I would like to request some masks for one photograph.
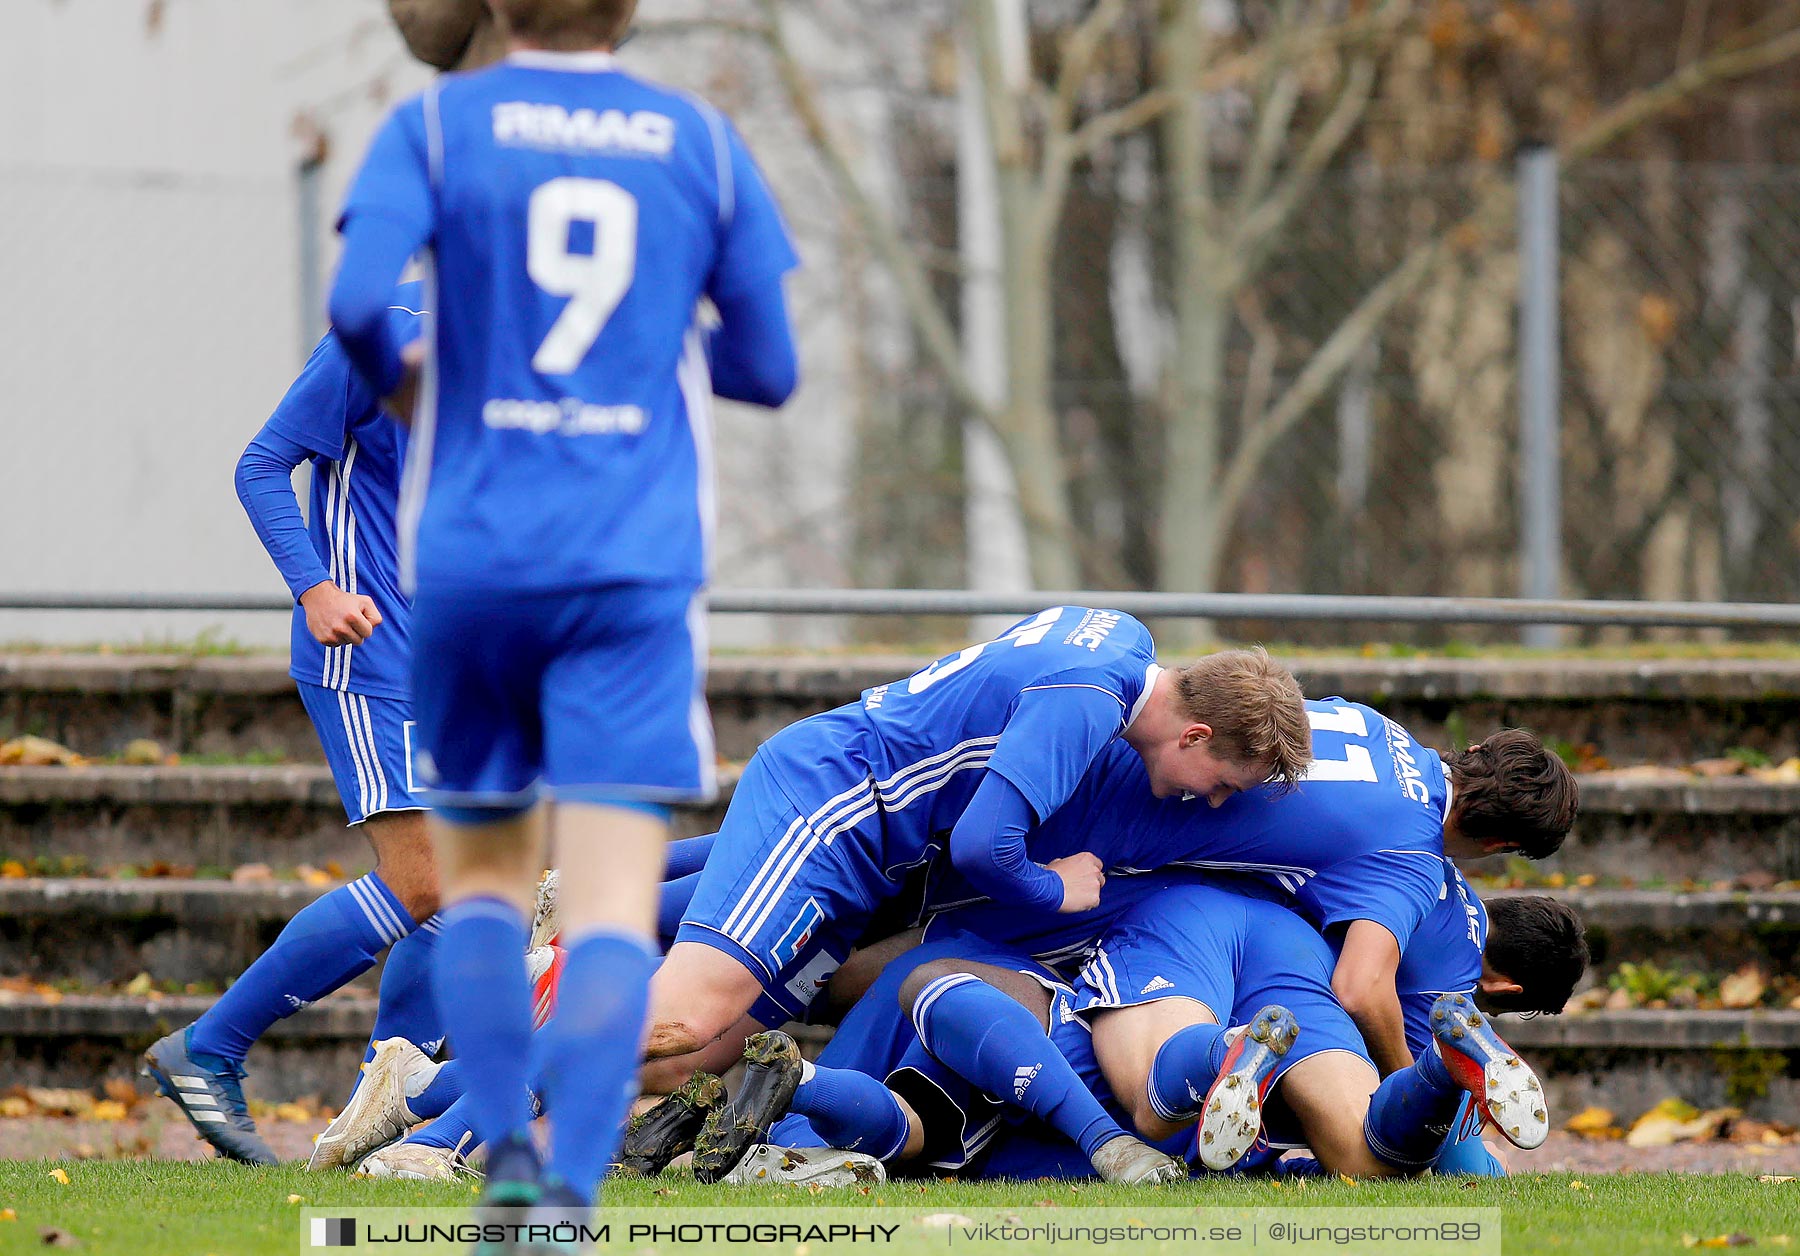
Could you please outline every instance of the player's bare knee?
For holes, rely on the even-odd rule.
[[[640,1089],[645,1096],[658,1096],[672,1093],[692,1077],[695,1071],[691,1061],[686,1055],[648,1059],[640,1071]]]
[[[943,977],[968,972],[968,964],[953,958],[945,958],[926,962],[916,967],[902,982],[899,993],[899,1003],[904,1013],[910,1016],[917,999],[930,984]]]

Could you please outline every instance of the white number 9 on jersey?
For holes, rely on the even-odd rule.
[[[576,370],[631,285],[635,271],[638,204],[628,191],[609,181],[563,176],[537,186],[528,205],[527,268],[531,281],[548,294],[570,298],[532,357],[532,368],[542,374],[566,374]],[[570,226],[578,221],[592,224],[594,237],[592,253],[574,253],[569,250]]]

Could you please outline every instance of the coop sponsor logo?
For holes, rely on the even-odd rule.
[[[522,430],[537,434],[554,434],[566,436],[601,435],[635,435],[645,431],[648,417],[639,406],[593,406],[574,398],[564,398],[560,401],[496,398],[484,403],[482,415],[485,426],[498,430]]]

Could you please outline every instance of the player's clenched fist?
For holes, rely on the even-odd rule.
[[[300,603],[305,611],[308,630],[319,643],[326,646],[354,645],[365,642],[382,621],[382,617],[374,601],[368,596],[346,593],[329,580],[314,586],[301,595]]]
[[[1057,911],[1065,913],[1086,911],[1098,906],[1105,879],[1101,859],[1089,852],[1082,852],[1052,861],[1045,866],[1063,881],[1063,900]]]

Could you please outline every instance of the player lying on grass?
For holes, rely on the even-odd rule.
[[[1040,994],[1056,984],[1047,969],[981,940],[958,934],[890,966],[814,1065],[801,1065],[779,1033],[754,1040],[747,1083],[730,1105],[716,1108],[698,1134],[695,1168],[708,1181],[723,1175],[787,1104],[810,1123],[783,1122],[770,1134],[777,1143],[858,1149],[888,1161],[997,1176],[1091,1173],[1069,1159],[1070,1142],[1087,1152],[1128,1127],[1128,1113],[1114,1101],[1077,1004],[1110,1016],[1117,999],[1099,965],[1087,971],[1072,998]],[[1274,1089],[1273,1141],[1310,1145],[1328,1170],[1370,1176],[1418,1170],[1447,1150],[1446,1130],[1469,1086],[1523,1144],[1541,1138],[1544,1115],[1535,1080],[1488,1031],[1464,994],[1440,995],[1434,1013],[1409,1019],[1436,1026],[1441,1045],[1378,1088],[1359,1036],[1329,990],[1330,955],[1321,939],[1286,909],[1213,886],[1175,882],[1144,896],[1115,933],[1116,962],[1156,968],[1143,1000],[1228,1008],[1248,1027],[1225,1031],[1213,1024],[1207,1049],[1186,1054],[1178,1071],[1159,1058],[1158,1127],[1139,1131],[1183,1145],[1208,1167],[1228,1168],[1261,1133],[1263,1104]],[[642,1119],[626,1146],[652,1172],[695,1135],[691,1094]],[[1482,985],[1541,999],[1555,995],[1529,971],[1526,988],[1495,972]],[[1064,1139],[1046,1139],[1042,1128],[1001,1120],[1003,1106],[1025,1109]],[[1477,1170],[1465,1154],[1439,1160],[1440,1172]],[[1470,1059],[1493,1065],[1509,1084],[1491,1086]]]
[[[1027,853],[1029,837],[1064,805],[1097,757],[1112,751],[1140,765],[1137,786],[1148,795],[1199,797],[1214,806],[1272,779],[1276,789],[1294,784],[1307,765],[1309,740],[1298,685],[1261,651],[1220,652],[1182,669],[1161,669],[1144,625],[1116,611],[1056,606],[899,681],[871,689],[857,702],[795,724],[765,742],[744,770],[674,946],[653,981],[648,1056],[687,1057],[674,1073],[727,1063],[762,1021],[749,1014],[762,998],[778,1020],[798,1016],[910,870],[930,862],[946,844],[949,863],[985,896],[1038,913],[1073,912],[1095,905],[1103,879],[1101,863],[1076,846],[1048,866]]]
[[[243,1062],[251,1046],[273,1024],[365,973],[388,948],[369,1057],[377,1040],[404,1039],[431,1055],[445,1036],[428,981],[436,933],[437,879],[410,752],[412,713],[408,699],[409,603],[399,588],[394,522],[406,433],[380,412],[378,400],[352,368],[336,335],[327,335],[237,464],[236,491],[260,539],[295,597],[290,670],[324,751],[350,823],[367,835],[376,858],[375,870],[324,895],[299,912],[271,945],[198,1020],[153,1044],[144,1057],[144,1070],[222,1156],[256,1165],[277,1163],[249,1115],[242,1092]],[[421,285],[408,283],[392,293],[384,316],[398,341],[415,339],[423,314]],[[290,476],[305,461],[312,464],[310,522],[302,519]]]

